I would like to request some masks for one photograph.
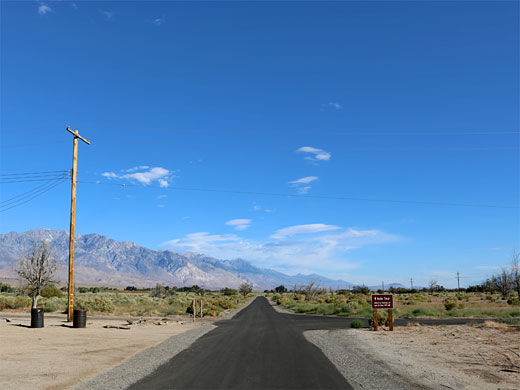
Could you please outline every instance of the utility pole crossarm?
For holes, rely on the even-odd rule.
[[[67,126],[66,130],[68,131],[76,137],[80,139],[89,145],[90,145],[90,141],[80,136],[78,130],[74,131],[70,129],[70,126]]]

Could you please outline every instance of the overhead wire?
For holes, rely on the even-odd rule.
[[[403,200],[357,197],[336,196],[324,195],[317,195],[295,194],[267,192],[247,191],[202,188],[196,188],[172,186],[167,189],[174,190],[221,193],[228,193],[246,195],[273,196],[282,197],[290,197],[316,199],[339,200],[376,202],[409,204],[428,205],[443,206],[466,207],[512,209],[518,209],[520,206],[483,204],[458,203],[452,202],[425,201]],[[101,185],[109,185],[123,187],[129,186],[138,187],[143,187],[140,185],[129,183],[111,183],[96,181],[97,182],[79,180],[78,183]],[[154,188],[159,188],[164,190],[166,188],[160,187],[151,187]]]
[[[41,188],[37,191],[33,193],[23,197],[21,197],[15,201],[10,202],[1,206],[0,207],[0,212],[4,212],[13,208],[18,207],[29,202],[39,196],[40,196],[56,187],[69,179],[69,177],[64,177],[64,178],[52,180],[45,186]]]
[[[43,189],[57,181],[59,181],[63,179],[70,179],[70,176],[65,176],[63,177],[49,180],[45,183],[38,186],[30,190],[23,193],[17,195],[13,197],[0,202],[0,208],[4,207],[12,203],[15,203],[22,199],[29,197],[35,193]]]

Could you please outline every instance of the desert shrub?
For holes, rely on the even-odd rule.
[[[364,317],[370,317],[373,315],[373,311],[371,307],[364,307],[359,310],[357,310],[357,314]]]
[[[232,301],[228,299],[222,298],[220,299],[219,299],[215,302],[217,306],[221,307],[222,309],[227,310],[233,308],[234,305]]]
[[[288,297],[283,297],[279,298],[276,302],[277,302],[277,305],[284,305],[292,300]]]
[[[464,309],[465,307],[464,303],[460,303],[458,306],[459,309]]]
[[[433,314],[425,308],[420,307],[418,308],[417,308],[412,311],[412,315],[415,316],[432,316]]]
[[[310,304],[300,304],[296,306],[295,307],[295,311],[298,313],[307,313],[314,312],[315,310],[315,306]]]
[[[11,286],[0,282],[0,292],[12,293],[14,290]]]
[[[515,297],[512,297],[512,296],[507,299],[507,303],[510,305],[520,305],[520,301],[519,298]]]
[[[509,314],[509,316],[514,317],[520,317],[520,311],[518,310],[513,310],[515,311],[510,311]]]
[[[41,293],[41,296],[45,298],[57,297],[61,297],[64,295],[63,294],[60,289],[55,286],[49,286],[45,288],[44,288]]]
[[[377,321],[379,326],[388,326],[389,324],[389,320],[387,311],[384,311],[382,310],[377,312]],[[370,326],[373,327],[374,323],[373,318],[373,316],[369,321]]]
[[[54,312],[58,310],[58,308],[54,306],[47,306],[43,308],[43,311],[46,312]]]
[[[224,296],[228,296],[237,295],[238,293],[238,291],[234,289],[228,288],[224,288],[220,290],[221,292]]]
[[[359,319],[354,319],[351,324],[351,328],[355,328],[357,329],[365,327],[363,321]]]
[[[98,296],[91,296],[87,297],[80,297],[75,303],[75,307],[86,310],[90,312],[113,312],[115,308],[114,304],[112,302],[109,298]]]
[[[442,302],[444,302],[444,306],[447,311],[451,311],[452,310],[457,306],[457,302],[453,299],[451,298],[447,298]]]
[[[319,314],[328,315],[332,315],[335,313],[335,309],[333,305],[320,305],[316,308],[316,312]]]
[[[340,312],[346,314],[350,314],[354,312],[354,305],[352,305],[351,303],[347,303],[340,306]]]

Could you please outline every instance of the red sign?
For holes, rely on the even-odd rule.
[[[371,296],[372,300],[372,308],[375,309],[393,309],[393,295],[389,294],[375,294]]]

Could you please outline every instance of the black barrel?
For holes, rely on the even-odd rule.
[[[31,328],[43,328],[44,326],[44,313],[43,308],[32,308],[31,311]]]
[[[86,328],[87,312],[86,310],[82,309],[74,309],[73,314],[73,328]]]

